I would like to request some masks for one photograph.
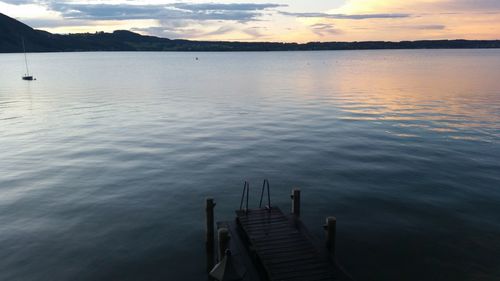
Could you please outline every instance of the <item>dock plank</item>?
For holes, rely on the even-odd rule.
[[[327,262],[304,233],[299,229],[283,214],[279,208],[275,207],[271,209],[260,209],[254,210],[236,211],[238,224],[260,262],[264,268],[270,281],[279,281],[283,280],[296,281],[302,280],[307,281],[336,280],[334,267]]]

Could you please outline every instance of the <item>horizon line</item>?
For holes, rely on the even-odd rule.
[[[477,39],[455,38],[427,39],[404,40],[396,41],[379,39],[381,40],[372,40],[350,41],[309,41],[305,42],[287,41],[256,41],[230,40],[199,40],[195,39],[175,38],[162,37],[154,35],[144,34],[139,33],[131,30],[125,29],[119,29],[108,32],[104,31],[85,32],[67,33],[54,33],[43,29],[33,28],[35,30],[46,32],[55,35],[59,35],[63,36],[68,35],[91,34],[112,34],[116,32],[127,32],[146,37],[152,37],[161,39],[172,40],[178,40],[196,42],[219,42],[242,43],[246,43],[251,44],[255,43],[288,44],[294,44],[303,45],[313,43],[359,43],[378,42],[391,43],[414,42],[428,42],[445,41],[500,41],[500,38],[494,39]]]

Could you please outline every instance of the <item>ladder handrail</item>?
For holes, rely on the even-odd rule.
[[[245,211],[249,210],[248,209],[249,192],[249,188],[250,188],[249,184],[246,180],[244,183],[244,185],[241,199],[240,206],[240,210],[242,210],[243,204],[243,202],[245,198],[245,191],[246,193],[246,206]]]
[[[269,181],[266,178],[263,183],[262,189],[261,191],[261,195],[260,199],[259,208],[262,208],[262,204],[264,193],[265,187],[267,187],[268,206],[267,204],[266,208],[271,209],[270,189]]]

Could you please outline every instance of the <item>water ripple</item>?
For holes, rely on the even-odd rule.
[[[251,182],[255,199],[261,179],[269,178],[273,187],[273,200],[285,209],[290,207],[289,194],[291,186],[300,186],[304,194],[304,220],[315,234],[323,235],[319,226],[324,216],[334,214],[339,218],[339,258],[358,280],[420,280],[435,276],[448,280],[480,276],[485,280],[499,280],[495,253],[500,252],[500,225],[498,221],[500,190],[500,101],[498,80],[487,73],[500,73],[499,50],[422,51],[396,51],[253,53],[200,53],[201,61],[194,61],[190,53],[88,53],[32,54],[33,68],[40,76],[40,80],[27,84],[6,70],[17,68],[18,58],[9,54],[0,55],[0,223],[0,280],[200,280],[205,279],[202,236],[202,201],[205,196],[216,196],[218,219],[229,219],[237,204],[243,179]],[[61,81],[60,72],[68,75]],[[471,70],[470,65],[482,65]]]

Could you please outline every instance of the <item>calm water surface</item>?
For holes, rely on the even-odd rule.
[[[338,220],[338,257],[357,280],[500,280],[500,50],[428,50],[412,51],[299,52],[277,53],[82,53],[28,54],[37,82],[22,81],[23,54],[0,54],[0,280],[204,280],[203,203],[205,196],[215,196],[217,220],[232,219],[244,180],[251,181],[254,206],[258,204],[258,189],[263,178],[270,179],[274,203],[290,209],[289,192],[295,185],[303,190],[303,218],[311,231],[320,237],[325,216],[334,214]]]

